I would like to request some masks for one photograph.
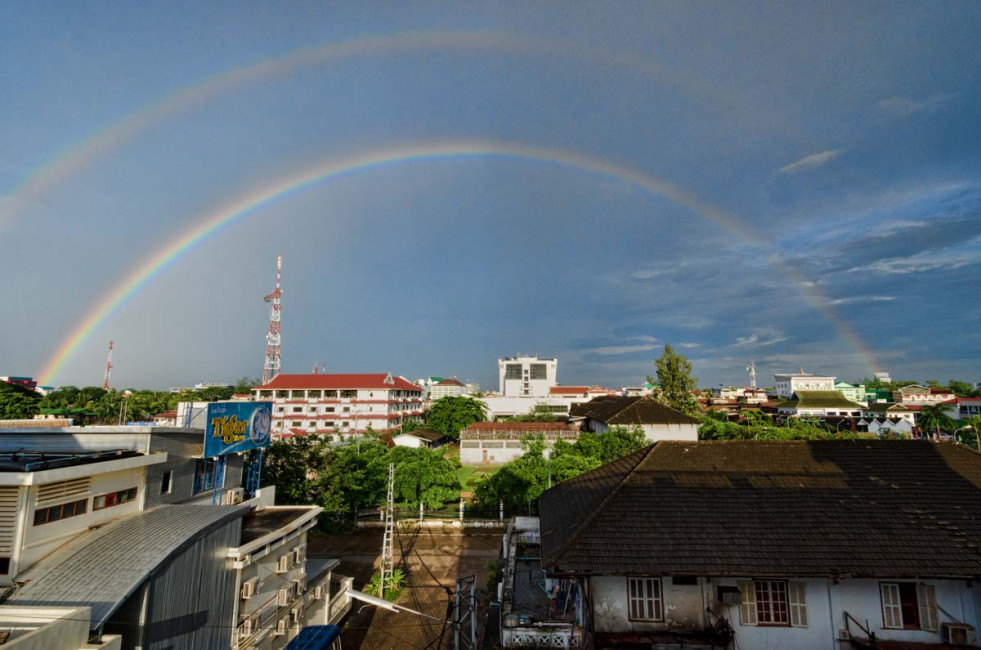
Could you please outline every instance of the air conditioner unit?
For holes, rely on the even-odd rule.
[[[971,633],[974,629],[972,625],[956,623],[944,623],[942,626],[942,635],[945,643],[952,645],[967,645],[970,639]]]
[[[281,636],[286,634],[287,628],[287,621],[284,617],[284,619],[280,619],[277,623],[276,629],[274,633],[275,636]]]
[[[300,622],[301,617],[299,608],[291,608],[291,618],[292,622],[296,623]]]
[[[277,606],[284,607],[289,604],[290,596],[290,589],[280,589],[278,593],[278,597]]]
[[[317,586],[314,591],[314,598],[319,600],[324,598],[325,594],[325,590],[324,586]]]
[[[280,557],[277,564],[277,573],[285,573],[289,570],[290,566],[290,561],[291,555],[287,554]]]
[[[251,580],[244,583],[242,587],[242,598],[247,599],[251,598],[255,594],[256,580]]]
[[[222,499],[222,505],[236,505],[242,503],[244,496],[244,489],[240,487],[226,491]]]

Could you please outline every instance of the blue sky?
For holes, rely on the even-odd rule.
[[[333,372],[390,371],[410,377],[453,374],[494,387],[497,357],[523,352],[558,357],[561,383],[638,384],[667,341],[691,358],[701,386],[745,382],[745,363],[755,359],[760,377],[801,368],[854,380],[883,369],[897,378],[981,380],[981,307],[976,299],[981,270],[981,5],[974,2],[792,3],[173,3],[4,3],[0,18],[0,272],[5,278],[0,326],[0,374],[37,374],[90,309],[148,257],[194,225],[200,215],[317,163],[410,144],[474,139],[571,152],[616,164],[678,188],[737,220],[738,233],[631,182],[564,164],[494,157],[417,160],[354,172],[276,200],[186,253],[103,323],[64,364],[54,383],[99,384],[109,338],[116,340],[114,384],[155,387],[260,375],[276,255],[284,255],[283,370],[304,373],[317,361]],[[36,192],[23,190],[81,144],[209,78],[331,44],[379,41],[403,44],[294,68],[233,86],[134,131]],[[853,331],[873,360],[872,368],[835,323]]]

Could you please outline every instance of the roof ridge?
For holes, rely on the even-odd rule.
[[[569,550],[584,530],[598,515],[606,505],[619,491],[624,484],[635,472],[640,465],[653,453],[659,442],[654,442],[637,462],[613,487],[602,501],[593,508],[593,512],[576,528],[576,532],[570,536],[559,552],[555,554],[556,559]],[[625,457],[622,457],[610,462],[616,462]]]

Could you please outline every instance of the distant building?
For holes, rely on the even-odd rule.
[[[540,359],[536,356],[522,356],[499,359],[499,393],[506,397],[548,397],[550,388],[557,385],[557,359]]]
[[[885,383],[891,383],[891,375],[887,372],[876,372],[872,374],[875,380]]]
[[[413,430],[415,431],[396,434],[391,437],[395,446],[399,446],[413,448],[435,448],[442,447],[451,440],[444,434],[426,429]]]
[[[942,403],[951,417],[958,420],[962,420],[976,416],[981,416],[981,397],[956,397]]]
[[[584,429],[601,434],[613,426],[621,426],[629,428],[637,426],[643,430],[648,441],[655,442],[663,440],[697,440],[700,421],[662,404],[650,397],[601,397],[573,408],[572,415],[574,421],[582,420]]]
[[[833,417],[861,417],[865,405],[845,398],[840,391],[832,390],[797,390],[791,398],[779,404],[778,409],[779,413],[796,417],[814,417],[818,418]]]
[[[849,401],[860,403],[865,403],[867,399],[867,392],[864,384],[855,385],[842,381],[834,383],[834,390],[838,391]]]
[[[420,418],[423,412],[423,388],[403,378],[383,373],[369,374],[279,374],[269,383],[252,390],[257,400],[273,400],[273,435],[278,436],[317,434],[362,434],[370,428],[376,432],[386,432],[399,428],[403,423]]]
[[[443,397],[458,396],[469,394],[466,385],[459,381],[454,377],[441,380],[430,387],[429,392],[429,398],[434,401]]]
[[[835,377],[831,376],[817,376],[801,372],[794,374],[774,374],[776,395],[788,400],[795,393],[800,390],[815,391],[835,391]]]
[[[37,387],[37,383],[32,377],[26,376],[0,376],[0,381],[10,384],[21,386],[29,390],[34,391]]]
[[[462,465],[500,465],[521,457],[524,453],[522,441],[529,436],[544,436],[546,445],[545,456],[548,457],[556,440],[562,439],[574,443],[579,437],[579,427],[560,422],[478,422],[460,432],[460,461]]]
[[[893,401],[899,403],[928,405],[937,404],[954,399],[956,396],[953,392],[945,388],[930,388],[913,384],[901,388],[893,392]]]

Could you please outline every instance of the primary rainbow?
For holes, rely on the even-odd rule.
[[[178,113],[257,82],[277,79],[301,69],[360,57],[405,53],[430,49],[449,49],[469,51],[494,51],[516,54],[573,58],[630,70],[639,74],[683,88],[688,92],[704,96],[710,105],[726,105],[732,113],[748,114],[741,97],[724,95],[716,86],[670,67],[629,55],[560,40],[506,34],[468,31],[418,31],[351,40],[306,48],[219,73],[171,94],[157,102],[133,112],[101,130],[62,150],[38,168],[12,192],[6,209],[0,209],[0,228],[27,204],[39,201],[45,191],[79,172],[96,160]]]
[[[806,282],[767,251],[762,238],[730,215],[671,183],[641,173],[631,168],[575,152],[494,141],[454,141],[439,143],[428,143],[385,149],[322,163],[281,179],[268,186],[232,200],[220,208],[199,217],[192,228],[155,253],[100,301],[63,341],[40,373],[39,383],[50,384],[63,365],[104,321],[117,311],[174,261],[212,235],[281,198],[319,182],[346,174],[391,164],[428,159],[461,158],[488,156],[529,160],[577,168],[630,183],[685,207],[701,217],[711,220],[739,237],[787,275],[805,298],[829,320],[843,340],[863,359],[870,370],[875,369],[871,353],[846,323],[837,318],[829,303],[812,283]]]

